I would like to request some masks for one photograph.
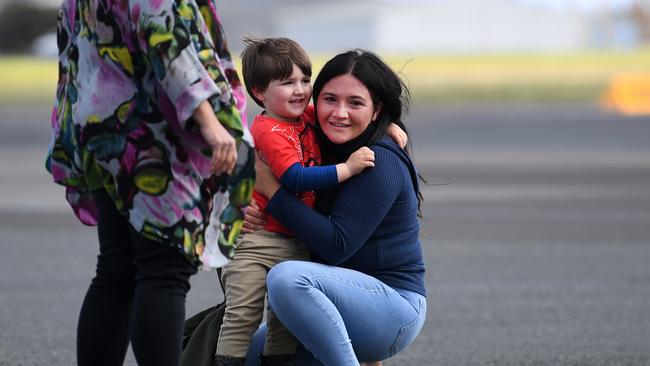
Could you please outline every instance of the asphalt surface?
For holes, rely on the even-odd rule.
[[[408,119],[418,167],[429,183],[424,189],[422,240],[427,266],[428,314],[426,326],[413,345],[384,365],[650,365],[650,117],[623,117],[586,105],[502,105],[448,106],[416,106]],[[93,271],[97,244],[94,230],[78,224],[64,202],[62,188],[53,185],[42,167],[49,138],[49,112],[46,106],[1,106],[0,111],[0,187],[0,326],[0,365],[75,365],[75,326],[80,305]],[[193,278],[187,305],[188,316],[220,299],[215,273],[201,273]],[[125,364],[135,365],[131,354]]]

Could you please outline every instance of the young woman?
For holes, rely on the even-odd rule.
[[[369,146],[375,152],[375,165],[330,191],[318,192],[316,210],[306,206],[290,192],[281,187],[266,165],[260,161],[256,164],[257,180],[255,188],[270,199],[265,209],[291,230],[313,254],[314,261],[287,261],[274,266],[267,278],[269,304],[276,315],[304,347],[295,355],[294,364],[313,364],[317,360],[326,365],[358,365],[360,361],[377,361],[391,357],[409,345],[415,338],[424,324],[426,311],[424,276],[425,271],[419,239],[419,224],[417,219],[421,197],[418,185],[418,175],[408,153],[384,135],[391,120],[406,130],[401,120],[402,112],[408,104],[408,92],[397,75],[376,55],[366,51],[354,50],[336,56],[323,67],[313,86],[323,164],[334,164],[343,161],[360,146]],[[249,352],[248,364],[254,361],[259,342],[254,342]]]

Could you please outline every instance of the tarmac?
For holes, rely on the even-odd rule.
[[[414,343],[394,358],[384,361],[384,365],[536,365],[635,366],[650,365],[650,174],[650,117],[625,117],[583,104],[525,104],[521,105],[416,105],[407,121],[419,170],[430,184],[425,186],[421,237],[427,268],[428,313],[426,325]],[[95,231],[78,223],[64,201],[62,188],[52,184],[42,165],[49,140],[49,107],[13,105],[0,108],[0,170],[0,249],[0,325],[0,366],[75,365],[75,330],[79,308],[93,272],[97,247]],[[215,272],[204,272],[194,276],[186,307],[188,316],[220,300]],[[124,364],[136,365],[131,353]]]

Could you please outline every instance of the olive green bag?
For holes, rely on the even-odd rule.
[[[215,353],[220,330],[223,320],[225,312],[225,300],[219,304],[208,308],[194,315],[186,320],[185,323],[182,344],[183,350],[181,356],[181,366],[210,366]],[[221,270],[217,271],[222,291],[224,286],[221,282]]]

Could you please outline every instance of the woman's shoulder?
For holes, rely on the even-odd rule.
[[[401,174],[394,174],[400,170],[410,177],[410,180],[413,181],[415,187],[417,187],[417,171],[413,162],[407,152],[398,145],[389,137],[383,137],[372,145],[370,148],[375,152],[375,170],[378,166],[382,172],[396,176]]]
[[[370,149],[374,151],[375,155],[375,170],[381,171],[388,174],[394,173],[397,169],[401,169],[404,165],[408,166],[412,164],[407,154],[396,144],[389,138],[383,138],[370,145]]]
[[[383,137],[369,147],[377,154],[381,154],[391,158],[405,158],[410,164],[410,159],[404,150],[398,145],[389,137]]]

